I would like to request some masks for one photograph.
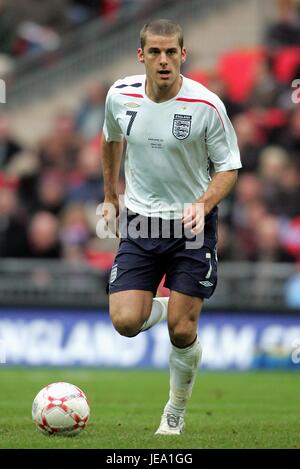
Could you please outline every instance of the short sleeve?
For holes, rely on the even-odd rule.
[[[209,109],[208,116],[206,136],[206,143],[209,157],[213,164],[216,172],[238,169],[242,167],[236,134],[229,118],[226,112],[224,104],[220,101],[215,105],[211,105]]]
[[[104,135],[107,142],[111,142],[113,141],[118,142],[122,141],[123,137],[122,130],[118,123],[116,119],[113,111],[112,94],[109,92],[106,99],[105,108],[105,117],[104,121],[103,130]]]

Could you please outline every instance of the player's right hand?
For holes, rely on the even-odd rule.
[[[204,204],[197,202],[192,204],[188,204],[184,209],[182,217],[182,222],[184,225],[185,230],[189,230],[195,235],[196,235],[202,232],[204,228],[204,220],[205,222],[204,213]]]
[[[102,205],[102,209],[101,214],[105,221],[109,230],[117,236],[119,237],[119,202],[117,197],[110,198],[106,197]]]

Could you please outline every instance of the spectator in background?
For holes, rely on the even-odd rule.
[[[267,146],[261,153],[259,157],[258,175],[263,184],[263,194],[265,202],[271,212],[272,213],[276,213],[277,194],[278,193],[280,185],[281,176],[290,161],[287,151],[278,146]]]
[[[17,185],[19,208],[28,214],[32,206],[34,206],[36,202],[36,186],[40,171],[39,161],[37,155],[34,151],[26,150],[12,157],[5,169],[6,177],[10,180],[14,181]]]
[[[26,53],[27,56],[38,56],[46,52],[50,52],[55,50],[59,48],[61,41],[59,35],[53,30],[44,26],[41,26],[33,22],[29,21],[23,21],[19,26],[17,30],[18,41],[16,47],[17,52],[22,54]]]
[[[13,6],[10,0],[0,0],[0,53],[9,55],[13,54],[17,36],[16,29],[19,22],[19,18],[18,11]]]
[[[232,260],[233,255],[231,242],[231,238],[229,230],[229,227],[221,220],[219,220],[218,225],[218,259],[222,261]]]
[[[267,208],[263,200],[254,200],[243,206],[243,219],[234,219],[234,230],[235,234],[232,240],[233,244],[233,260],[242,260],[255,261],[257,253],[257,242],[255,234],[255,228],[268,213]]]
[[[240,172],[255,172],[258,166],[259,159],[259,155],[262,148],[262,143],[260,140],[260,135],[256,126],[250,116],[245,113],[243,113],[235,116],[233,120],[233,125],[235,129],[237,136],[243,167]]]
[[[31,212],[34,213],[38,211],[46,211],[58,216],[62,210],[64,206],[65,200],[65,175],[61,171],[54,169],[49,169],[41,173],[37,181],[37,186],[36,195],[33,200],[30,209]]]
[[[77,167],[78,154],[83,144],[83,140],[82,138],[75,129],[75,119],[72,113],[66,112],[61,112],[55,117],[52,131],[50,133],[42,143],[40,149],[40,155],[42,167],[50,167],[59,168],[64,171],[71,171]]]
[[[239,114],[243,112],[244,108],[243,104],[233,101],[229,95],[226,83],[214,72],[209,78],[208,87],[211,91],[218,95],[223,102],[225,106],[228,115],[230,119]]]
[[[281,224],[280,235],[281,243],[285,250],[294,257],[297,261],[298,265],[300,265],[300,216],[296,216],[296,217],[290,220],[286,218],[283,218]]]
[[[256,243],[254,237],[254,224],[259,222],[261,217],[264,217],[266,213],[266,208],[263,202],[263,186],[254,174],[244,173],[240,175],[236,188],[235,195],[235,199],[232,210],[232,222],[235,232],[235,236],[234,257],[238,259],[253,260],[255,256],[256,248]]]
[[[280,219],[277,217],[271,215],[267,215],[262,218],[258,224],[254,227],[257,249],[255,260],[259,262],[294,262],[295,258],[282,248],[280,238]]]
[[[28,21],[41,26],[46,26],[60,33],[68,31],[70,27],[70,23],[68,19],[67,11],[70,4],[70,0],[9,0],[9,2],[14,9],[14,11],[18,13],[19,18],[23,21]]]
[[[84,207],[80,204],[73,203],[68,205],[67,205],[62,213],[61,220],[61,226],[60,235],[61,241],[65,249],[68,246],[75,246],[79,247],[83,253],[85,246],[92,234],[87,216]]]
[[[0,171],[4,169],[5,167],[11,160],[14,155],[22,150],[21,146],[17,140],[13,135],[10,125],[10,120],[8,116],[4,113],[0,113]]]
[[[69,16],[72,20],[73,24],[81,24],[88,21],[92,20],[94,18],[100,18],[102,0],[72,0],[69,10]]]
[[[103,182],[98,151],[93,145],[84,146],[79,155],[77,171],[76,169],[70,176],[68,188],[66,196],[68,201],[75,201],[97,203],[103,199]]]
[[[25,248],[26,250],[25,243],[26,234],[25,227],[25,220],[22,220],[20,213],[16,191],[10,187],[0,186],[0,258],[13,257],[19,257],[23,255]]]
[[[122,0],[102,0],[101,5],[101,15],[105,18],[110,19],[108,20],[113,20],[117,18],[119,12],[121,1]]]
[[[269,26],[266,32],[266,36],[265,40],[267,47],[271,50],[275,50],[285,46],[300,45],[300,25],[299,2],[292,0],[277,0],[279,17],[277,21]]]
[[[16,15],[14,28],[15,40],[12,51],[14,55],[35,55],[54,50],[58,48],[61,42],[61,36],[70,30],[72,26],[71,18],[68,15],[70,0],[9,0],[10,6]]]
[[[266,58],[266,60],[259,61],[256,63],[255,76],[255,80],[254,85],[250,93],[247,103],[248,107],[269,108],[276,105],[278,97],[280,93],[281,88],[274,75],[272,71],[270,62]]]
[[[260,154],[259,158],[258,175],[263,181],[266,185],[276,185],[280,183],[281,174],[289,163],[289,155],[287,151],[283,148],[279,146],[267,146]]]
[[[271,213],[280,215],[292,218],[300,214],[300,175],[297,167],[295,163],[289,162],[283,169],[280,175],[280,178],[278,182],[277,190],[273,192],[273,198],[270,200],[269,198],[269,209]]]
[[[59,238],[59,223],[57,218],[49,212],[43,211],[36,213],[31,219],[27,230],[26,245],[25,249],[21,257],[47,259],[59,259],[61,256],[61,244]]]
[[[79,109],[76,119],[76,128],[83,136],[87,140],[95,138],[101,131],[103,126],[105,109],[104,107],[106,91],[104,87],[98,82],[92,82],[87,89],[86,98],[82,103]]]
[[[279,143],[289,151],[294,158],[298,165],[299,170],[300,168],[300,161],[299,157],[300,151],[300,105],[294,107],[294,108],[290,114],[288,122],[284,129],[282,130],[280,139]]]

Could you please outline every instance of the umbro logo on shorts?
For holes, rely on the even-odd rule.
[[[117,264],[115,264],[114,266],[113,264],[110,275],[109,283],[113,283],[115,280],[117,276]]]
[[[212,285],[214,284],[209,281],[199,281],[199,283],[205,287],[209,287],[214,286]]]

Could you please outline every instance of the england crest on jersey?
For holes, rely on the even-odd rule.
[[[176,114],[174,115],[172,132],[175,137],[180,140],[186,139],[189,136],[191,128],[191,124],[192,116],[188,115]]]

